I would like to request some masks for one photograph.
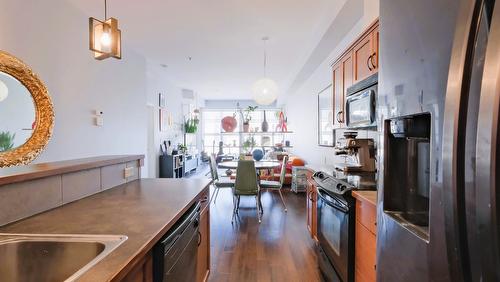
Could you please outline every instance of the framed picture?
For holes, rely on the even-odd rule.
[[[159,111],[159,130],[162,131],[166,131],[169,124],[168,121],[168,114],[166,110],[167,109],[160,108]]]
[[[166,106],[166,102],[165,95],[161,93],[159,93],[159,107],[161,108],[165,108]]]
[[[333,114],[333,88],[331,83],[330,85],[321,91],[318,95],[318,145],[320,146],[333,147],[334,145]]]

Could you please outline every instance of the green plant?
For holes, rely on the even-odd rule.
[[[253,135],[250,135],[243,143],[242,145],[243,149],[246,153],[250,153],[256,145],[256,141]]]
[[[197,118],[190,118],[186,120],[184,124],[185,133],[196,133],[199,122],[199,119]]]
[[[251,113],[255,111],[258,107],[259,106],[249,106],[243,111],[242,116],[243,114],[243,123],[248,124],[251,120]]]
[[[187,152],[188,149],[187,146],[179,143],[178,146],[178,150],[184,153]]]
[[[9,150],[13,148],[14,144],[15,133],[13,134],[7,131],[8,132],[0,132],[0,152],[8,151]]]

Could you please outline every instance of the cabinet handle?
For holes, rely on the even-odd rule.
[[[371,59],[373,55],[372,55],[367,58],[367,62],[366,63],[370,71],[372,71],[372,69],[370,65]]]
[[[200,246],[201,242],[201,234],[198,230],[198,241],[197,245]]]
[[[200,201],[202,203],[209,201],[208,200],[208,196],[203,197]]]
[[[378,53],[373,53],[371,57],[370,57],[371,59],[370,60],[374,71],[377,67],[377,65],[375,63],[375,57],[377,54]]]
[[[341,115],[343,112],[344,111],[339,111],[336,116],[337,122],[339,123],[343,123],[342,118],[341,120]]]

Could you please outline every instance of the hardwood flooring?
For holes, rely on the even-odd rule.
[[[306,199],[305,194],[296,194],[287,189],[283,192],[288,209],[285,214],[278,192],[263,192],[262,201],[264,212],[261,225],[256,218],[255,197],[241,197],[240,214],[233,225],[231,224],[232,206],[232,193],[230,189],[221,189],[216,202],[211,202],[211,271],[208,281],[212,282],[227,281],[321,281],[314,250],[314,243],[307,230],[306,223]]]

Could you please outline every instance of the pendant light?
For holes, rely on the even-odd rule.
[[[107,18],[107,0],[104,0],[104,22],[91,17],[89,19],[89,49],[94,52],[94,58],[98,60],[102,60],[111,57],[121,59],[121,30],[118,29],[118,20],[114,18]]]
[[[276,100],[278,92],[278,87],[276,83],[271,79],[267,77],[267,56],[266,43],[269,39],[269,37],[263,37],[262,39],[264,43],[264,77],[256,81],[252,86],[253,98],[257,104],[262,105],[270,105]]]

